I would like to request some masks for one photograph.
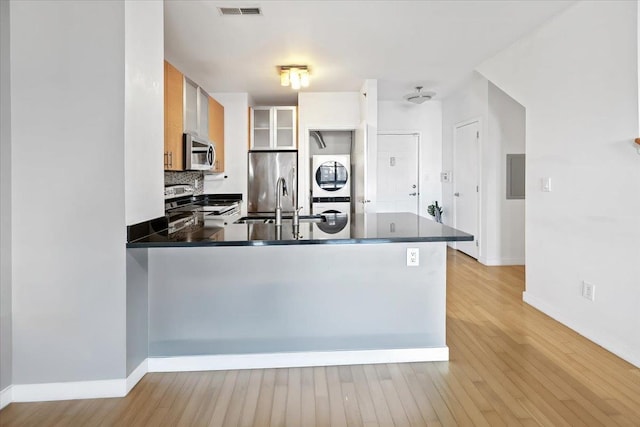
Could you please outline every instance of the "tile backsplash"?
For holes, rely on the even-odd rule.
[[[164,178],[165,186],[169,185],[184,184],[193,186],[195,189],[195,195],[199,195],[203,194],[203,171],[190,171],[178,172],[164,171]]]

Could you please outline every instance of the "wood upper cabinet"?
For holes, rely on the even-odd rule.
[[[164,164],[164,170],[179,171],[185,170],[183,133],[187,132],[195,134],[203,138],[207,138],[214,144],[216,152],[216,159],[212,172],[224,172],[224,107],[208,95],[204,90],[165,60],[164,65],[164,111],[165,115]]]
[[[164,163],[164,169],[177,171],[184,170],[184,155],[183,132],[184,132],[183,111],[184,75],[169,63],[165,61],[164,64]]]
[[[216,154],[216,158],[214,163],[213,172],[224,172],[224,107],[214,99],[212,97],[208,97],[208,113],[209,139],[214,145]]]

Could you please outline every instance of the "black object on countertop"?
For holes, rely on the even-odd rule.
[[[163,216],[136,224],[127,226],[127,242],[130,242],[141,239],[152,234],[164,231],[166,231],[168,227],[168,221],[166,216]]]

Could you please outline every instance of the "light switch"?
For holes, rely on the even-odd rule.
[[[549,177],[545,177],[543,178],[542,179],[542,191],[545,192],[551,192],[551,178]]]

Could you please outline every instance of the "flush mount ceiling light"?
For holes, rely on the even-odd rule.
[[[309,87],[309,70],[308,66],[304,65],[288,65],[286,66],[279,66],[280,80],[282,86],[291,86],[292,89],[297,90],[303,87]]]
[[[416,104],[420,104],[431,99],[436,95],[435,92],[422,92],[422,86],[416,86],[416,92],[411,93],[404,96],[404,99],[408,101]]]

